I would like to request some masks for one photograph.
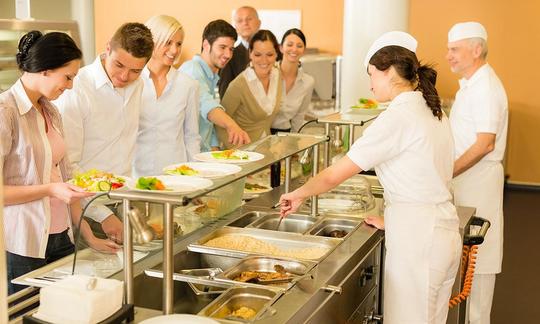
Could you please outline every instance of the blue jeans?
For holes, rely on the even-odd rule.
[[[46,249],[45,258],[35,258],[23,256],[12,253],[6,251],[7,256],[6,257],[8,281],[8,294],[12,294],[25,288],[25,286],[13,284],[12,285],[11,280],[44,266],[68,255],[74,253],[74,246],[70,240],[68,234],[68,230],[63,231],[65,232],[54,234],[50,234],[48,240]]]

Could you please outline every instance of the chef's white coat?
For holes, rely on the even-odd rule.
[[[55,103],[62,114],[68,157],[73,166],[75,171],[87,171],[92,168],[124,176],[130,176],[134,154],[139,118],[143,85],[141,80],[137,79],[125,88],[114,88],[101,63],[101,59],[99,55],[93,63],[81,68],[74,80],[73,88],[64,92]],[[88,209],[88,216],[100,222],[112,213],[109,209],[102,205],[94,204]]]
[[[450,121],[456,146],[455,159],[459,158],[476,140],[477,133],[491,133],[496,135],[494,150],[485,156],[475,165],[454,179],[453,184],[455,204],[477,208],[476,216],[487,219],[492,223],[485,240],[479,247],[475,274],[499,273],[501,269],[503,250],[503,198],[504,174],[501,162],[505,153],[508,122],[508,107],[507,98],[503,85],[490,65],[486,63],[474,73],[470,80],[460,79],[460,85],[450,115]]]
[[[385,231],[386,261],[384,284],[384,323],[445,323],[448,310],[448,301],[459,262],[461,241],[458,230],[459,222],[455,208],[452,204],[449,189],[453,168],[453,142],[448,119],[438,120],[427,106],[421,92],[404,92],[397,96],[388,107],[364,132],[363,136],[356,141],[347,156],[364,171],[374,167],[383,186],[386,205],[385,212]]]
[[[146,66],[142,71],[141,78],[144,83],[143,93],[133,171],[135,177],[161,174],[164,167],[174,163],[180,163],[194,160],[194,155],[200,152],[200,140],[198,119],[199,109],[199,98],[198,83],[186,74],[172,67],[167,74],[167,85],[159,98],[157,98],[155,87],[150,76],[150,72]]]

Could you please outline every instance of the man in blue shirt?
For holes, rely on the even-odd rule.
[[[195,55],[192,60],[185,62],[179,69],[199,82],[200,98],[200,107],[199,130],[201,138],[201,151],[203,152],[218,148],[219,144],[214,128],[214,124],[226,129],[229,143],[236,145],[242,145],[250,142],[248,134],[238,126],[234,120],[226,113],[216,97],[216,89],[219,78],[218,73],[231,59],[237,34],[236,30],[230,24],[223,20],[216,20],[209,23],[204,29],[201,53],[200,55]]]

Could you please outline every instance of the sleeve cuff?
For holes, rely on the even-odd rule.
[[[104,205],[100,204],[93,204],[87,208],[85,216],[90,218],[97,222],[101,223],[113,213],[111,210]]]

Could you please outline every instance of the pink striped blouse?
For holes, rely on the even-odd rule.
[[[51,173],[53,166],[52,150],[45,129],[45,123],[41,114],[34,108],[23,87],[20,78],[12,87],[0,95],[0,164],[3,168],[3,175],[4,185],[31,185],[46,184],[51,182]],[[39,200],[16,205],[4,206],[4,230],[6,250],[12,253],[37,258],[44,258],[51,224],[51,205],[49,197],[45,197]],[[50,116],[52,125],[63,135],[61,120],[58,110],[47,100],[43,98],[39,100],[46,114]],[[71,178],[71,169],[65,156],[58,164],[60,170],[61,182]]]

